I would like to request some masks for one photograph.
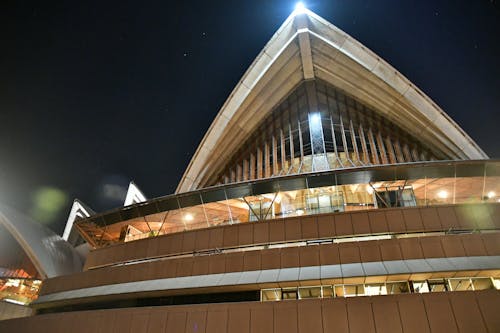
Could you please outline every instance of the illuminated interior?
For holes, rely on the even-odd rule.
[[[412,293],[423,293],[453,291],[468,291],[494,289],[500,289],[500,280],[489,277],[477,277],[473,278],[465,277],[459,277],[455,278],[448,278],[408,281],[391,281],[379,283],[349,284],[324,285],[314,286],[261,289],[261,301],[275,301],[295,299],[322,298],[367,296],[386,295]]]
[[[41,285],[41,280],[36,279],[8,278],[0,278],[0,301],[4,301],[16,304],[23,305],[28,304],[37,299],[39,290]]]
[[[375,111],[351,97],[344,92],[320,80],[303,82],[283,101],[273,111],[252,133],[249,137],[217,173],[210,177],[203,187],[271,177],[363,166],[450,159],[446,154],[425,148],[421,142]]]
[[[314,175],[295,177],[290,180],[297,189],[250,195],[241,195],[230,185],[216,187],[207,191],[168,197],[168,201],[178,205],[172,209],[167,209],[133,218],[125,219],[123,211],[113,212],[78,221],[76,224],[83,236],[93,246],[97,247],[178,232],[229,224],[254,222],[295,216],[397,207],[405,207],[490,202],[500,202],[500,177],[498,173],[500,162],[467,162],[451,163],[430,167],[426,164],[420,169],[413,165],[396,166],[388,172],[396,172],[400,169],[405,170],[406,174],[417,173],[418,177],[395,180],[381,180],[374,176],[370,167],[348,173],[322,173],[321,177],[339,183],[344,176],[347,180],[347,184],[328,186],[314,186]],[[276,187],[283,184],[283,177],[275,180],[267,180],[267,185]],[[162,202],[147,202],[155,209],[163,206]],[[349,182],[349,177],[362,180],[371,177],[372,181]],[[261,186],[258,181],[250,184],[236,185],[240,189],[245,186]],[[141,203],[127,209],[143,209],[145,204]],[[440,177],[438,175],[461,175],[465,176]],[[113,223],[108,223],[106,219],[117,220]]]

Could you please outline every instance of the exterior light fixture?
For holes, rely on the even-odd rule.
[[[442,199],[446,199],[448,196],[448,192],[444,190],[442,190],[437,193],[438,198]]]
[[[194,219],[193,215],[188,213],[188,214],[185,215],[184,218],[185,221],[192,221]]]
[[[497,194],[493,191],[491,191],[487,193],[487,197],[490,199],[494,198],[496,195]]]
[[[320,124],[321,120],[321,117],[319,113],[314,113],[310,115],[311,122],[315,124]]]
[[[294,11],[296,15],[299,14],[303,14],[306,10],[306,8],[303,2],[297,2],[295,6],[295,10]]]

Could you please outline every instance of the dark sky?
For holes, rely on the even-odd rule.
[[[202,137],[227,97],[255,57],[293,9],[294,1],[177,1],[118,1],[4,1],[0,5],[0,201],[27,213],[61,233],[73,198],[78,197],[98,212],[121,205],[128,181],[134,180],[149,198],[172,193]],[[498,2],[490,0],[449,1],[353,0],[305,1],[307,7],[353,36],[391,64],[425,92],[471,135],[490,157],[500,158],[499,135],[500,89],[500,12]]]

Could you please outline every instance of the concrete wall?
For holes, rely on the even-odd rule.
[[[49,279],[44,282],[40,294],[45,295],[57,292],[111,284],[167,278],[236,272],[265,270],[285,268],[358,263],[381,262],[417,259],[465,257],[471,257],[500,256],[500,233],[453,235],[420,237],[343,243],[269,249],[218,254],[207,256],[194,256],[126,265],[94,269],[77,274]],[[281,235],[286,234],[286,227],[272,232]],[[466,276],[475,276],[478,272],[468,271]],[[300,225],[294,221],[295,226]]]
[[[423,294],[412,294],[364,297],[272,302],[254,302],[219,304],[130,308],[61,313],[37,316],[0,322],[0,332],[161,332],[178,333],[187,332],[224,333],[228,332],[245,333],[261,333],[265,332],[288,333],[311,333],[334,332],[366,333],[375,332],[389,333],[393,332],[418,333],[434,332],[438,333],[471,332],[475,333],[490,332],[500,332],[500,317],[497,312],[500,307],[500,292],[495,290],[473,292],[454,292]]]
[[[33,310],[29,307],[10,303],[2,301],[0,301],[0,320],[4,320],[13,318],[17,318],[31,316],[33,312]]]

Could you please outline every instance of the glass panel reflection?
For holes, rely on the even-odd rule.
[[[82,235],[92,246],[98,247],[183,231],[236,223],[255,223],[260,221],[298,216],[395,207],[406,207],[451,204],[460,204],[500,202],[500,187],[500,162],[490,162],[481,164],[471,162],[458,164],[456,168],[463,177],[449,177],[456,173],[454,165],[443,165],[443,177],[439,178],[441,166],[421,167],[413,169],[407,166],[394,167],[397,172],[363,168],[358,172],[322,174],[318,177],[306,175],[301,178],[291,178],[286,188],[303,186],[304,188],[248,196],[250,185],[238,185],[246,191],[236,191],[230,187],[219,187],[213,190],[206,189],[200,197],[205,202],[192,206],[169,210],[107,225],[107,221],[117,221],[111,218],[106,219],[106,214],[79,221],[75,224]],[[487,209],[475,207],[473,213],[478,224],[487,227],[492,223]],[[315,178],[328,178],[330,184],[340,181],[349,183],[332,186],[308,187],[307,182]],[[276,180],[276,184],[271,184],[272,180],[267,180],[270,189],[279,187],[282,178]],[[394,173],[409,179],[394,179]],[[162,201],[175,202],[175,196]],[[231,198],[227,195],[248,195]],[[116,217],[118,212],[109,213]],[[370,178],[377,180],[369,183]],[[310,182],[318,185],[322,182]],[[210,190],[217,194],[212,196]],[[229,198],[221,200],[222,196]],[[171,205],[173,209],[179,206]],[[486,176],[477,176],[482,173]]]
[[[41,281],[37,279],[4,278],[0,278],[0,300],[24,305],[32,302],[37,299],[39,290],[41,286]]]
[[[436,279],[421,281],[400,281],[360,284],[350,284],[328,285],[305,287],[296,287],[265,289],[261,290],[261,301],[271,301],[291,299],[296,299],[298,294],[299,299],[343,297],[390,295],[408,293],[419,293],[474,290],[500,289],[500,280],[489,277],[473,278],[464,278]]]

